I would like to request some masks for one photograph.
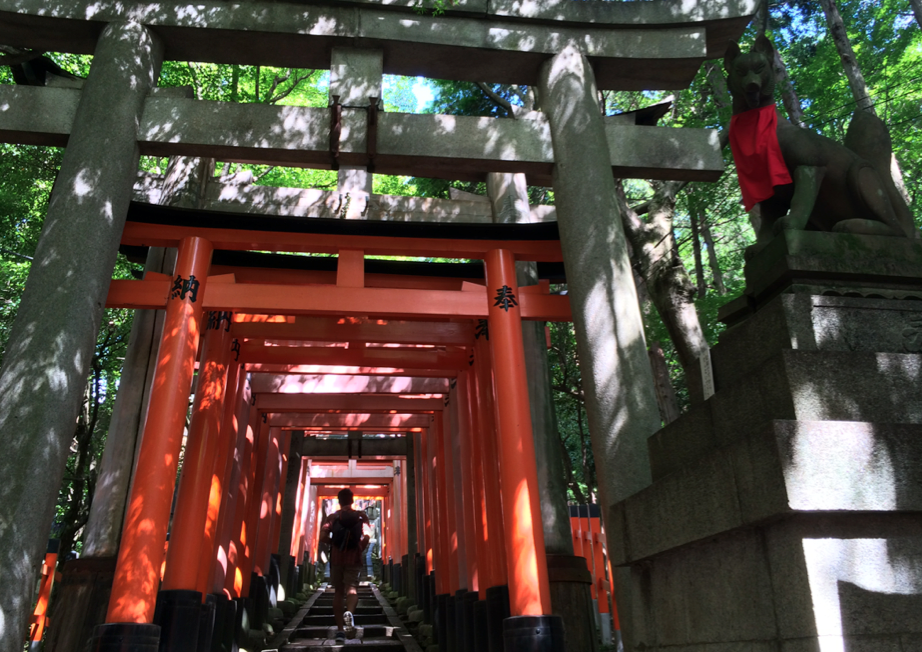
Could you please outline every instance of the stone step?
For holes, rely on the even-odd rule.
[[[335,621],[333,615],[313,615],[309,612],[303,619],[301,625],[306,627],[315,626],[323,626],[334,625]],[[387,617],[382,613],[378,614],[368,615],[355,614],[355,626],[383,625],[388,623]]]
[[[329,637],[335,631],[330,629],[333,626],[308,626],[304,627],[298,627],[292,635],[292,640],[299,639],[321,639]],[[372,638],[388,638],[391,627],[384,625],[367,625],[362,627],[363,631],[363,638],[367,639]]]
[[[397,640],[363,641],[365,642],[352,641],[342,644],[338,644],[333,640],[325,640],[321,641],[301,642],[290,643],[281,649],[300,652],[334,652],[338,650],[358,648],[360,646],[364,652],[391,652],[404,649],[404,646]]]
[[[383,613],[382,607],[378,606],[357,606],[353,613],[356,615],[374,615]],[[324,605],[320,606],[315,605],[310,610],[309,615],[331,615],[334,613],[332,604],[328,606]]]

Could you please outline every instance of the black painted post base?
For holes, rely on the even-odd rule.
[[[468,592],[466,588],[457,590],[453,598],[454,608],[454,623],[453,652],[464,652],[465,648],[465,641],[466,633],[464,619],[464,598]]]
[[[250,629],[261,629],[263,625],[268,621],[268,616],[270,605],[270,592],[267,578],[254,572],[251,579],[250,590],[249,596],[252,601],[252,610],[249,614],[250,618]]]
[[[215,623],[217,597],[213,594],[207,594],[204,601],[200,606],[200,615],[197,650],[202,651],[211,649]]]
[[[164,652],[199,652],[199,635],[200,625],[203,620],[202,593],[192,590],[167,590],[158,592],[155,622],[161,629],[159,651]]]
[[[159,645],[161,630],[160,625],[131,623],[108,623],[95,626],[88,648],[90,652],[157,652]]]
[[[564,623],[561,617],[550,615],[540,616],[518,616],[505,619],[503,623],[504,633],[504,652],[559,652],[565,649]]]
[[[488,622],[488,608],[486,600],[477,600],[473,605],[473,620],[474,646],[473,650],[477,652],[487,652],[489,649]]]
[[[501,585],[488,588],[486,592],[488,645],[489,652],[503,652],[504,646],[503,621],[511,617],[508,586]]]
[[[487,649],[479,647],[476,641],[475,634],[476,625],[474,618],[474,613],[475,605],[479,602],[478,597],[478,593],[472,591],[465,594],[463,600],[463,607],[462,611],[463,617],[462,621],[463,625],[461,628],[464,633],[463,638],[463,646],[460,652],[479,652]]]
[[[236,611],[237,605],[236,601],[230,600],[227,595],[223,594],[213,594],[216,600],[213,631],[210,649],[211,652],[234,652]]]
[[[456,612],[455,605],[456,599],[454,595],[448,594],[445,605],[446,615],[445,619],[446,625],[444,638],[440,638],[440,650],[446,650],[446,652],[457,652],[456,641]]]
[[[447,621],[448,615],[448,604],[449,594],[440,594],[435,596],[435,612],[434,616],[435,620],[434,635],[434,642],[442,646],[447,650],[448,640],[447,633],[448,625]]]
[[[436,619],[437,601],[435,575],[432,570],[426,578],[428,602],[428,618],[427,622],[437,626]]]

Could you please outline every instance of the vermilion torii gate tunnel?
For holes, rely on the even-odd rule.
[[[715,131],[659,128],[639,114],[602,117],[597,91],[683,88],[706,59],[719,57],[744,28],[755,8],[754,0],[631,3],[456,0],[443,15],[419,15],[409,2],[198,2],[0,0],[0,43],[41,51],[95,54],[83,88],[0,87],[0,140],[67,147],[0,373],[0,429],[7,438],[0,511],[0,652],[18,651],[47,534],[41,523],[49,523],[104,305],[157,309],[136,321],[136,334],[158,358],[148,401],[145,364],[118,392],[136,407],[119,416],[119,428],[144,432],[136,471],[115,473],[98,491],[87,548],[100,558],[119,557],[105,626],[98,629],[97,646],[124,635],[133,646],[156,646],[160,631],[153,623],[157,591],[245,594],[252,570],[266,572],[267,554],[289,530],[266,516],[297,505],[280,491],[290,431],[267,425],[277,412],[250,408],[247,373],[344,373],[453,379],[449,405],[432,411],[430,425],[407,439],[418,484],[418,524],[408,509],[406,553],[415,560],[412,533],[439,597],[463,588],[480,593],[507,584],[512,617],[548,617],[552,611],[541,524],[567,523],[539,494],[531,426],[550,419],[525,388],[538,389],[541,373],[524,374],[521,321],[574,319],[603,514],[611,531],[614,505],[652,483],[645,441],[660,425],[629,259],[614,197],[613,176],[713,181],[724,168]],[[197,101],[181,89],[156,88],[163,60],[330,69],[330,106],[322,108]],[[386,113],[379,109],[384,73],[527,85],[537,91],[541,109],[514,120]],[[340,170],[337,192],[320,202],[260,202],[239,187],[213,191],[213,159]],[[487,215],[469,203],[416,206],[371,194],[372,172],[488,182]],[[130,206],[140,154],[173,157],[154,203],[198,208],[218,202],[238,215]],[[484,270],[449,276],[370,272],[372,254],[484,260]],[[336,270],[285,264],[243,265],[231,258],[252,251],[336,253]],[[194,413],[165,566],[163,552],[182,431],[196,359],[200,371]],[[109,283],[119,245],[152,247],[145,281]],[[549,296],[533,267],[516,269],[516,262],[564,261],[568,297]],[[556,206],[530,210],[525,185],[553,186]],[[621,605],[631,602],[626,569],[614,575]],[[129,477],[132,489],[120,542],[118,524]],[[488,320],[490,340],[474,339],[479,320]],[[129,437],[116,455],[132,460],[134,439]],[[563,527],[560,550],[573,552],[568,528]],[[345,343],[349,346],[300,346],[305,342]],[[166,322],[158,345],[154,335],[160,318]],[[524,333],[533,343],[540,339],[529,324]],[[317,216],[344,218],[334,227]],[[161,247],[179,248],[175,262]],[[463,480],[479,476],[482,490]]]
[[[446,424],[443,395],[254,394],[257,419],[252,487],[261,487],[261,493],[250,497],[242,532],[256,533],[250,565],[224,574],[243,598],[248,569],[265,578],[270,550],[276,548],[281,520],[279,493],[292,431],[269,426],[269,414],[360,412],[364,414],[431,413],[431,424],[420,441],[422,481],[430,487],[422,510],[427,571],[434,574],[436,599],[443,602],[462,589],[483,592],[508,586],[509,614],[562,637],[562,624],[552,614],[548,580],[522,334],[522,319],[565,321],[570,318],[568,298],[548,294],[548,283],[518,287],[515,261],[558,262],[561,254],[554,224],[488,226],[363,224],[316,220],[296,226],[265,218],[255,221],[247,218],[141,206],[131,214],[122,239],[127,246],[178,246],[175,276],[166,279],[150,273],[143,281],[113,281],[107,306],[150,309],[166,307],[164,336],[115,573],[106,626],[97,629],[97,646],[114,636],[154,636],[153,622],[185,410],[198,344],[198,321],[208,324],[202,346],[199,385],[159,597],[159,635],[176,649],[199,644],[187,603],[210,592],[222,484],[232,443],[241,438],[221,429],[227,378],[239,379],[241,364],[357,364],[364,367],[450,368],[466,404],[456,407],[468,422],[489,411],[496,429]],[[467,321],[467,346],[398,345],[390,347],[266,346],[264,341],[236,338],[234,315],[253,331],[252,315],[324,315],[434,321]],[[335,285],[296,285],[237,282],[235,273],[209,274],[209,262],[213,248],[339,253]],[[456,289],[436,289],[446,284],[417,280],[416,287],[365,288],[364,254],[484,259],[484,284],[455,280]],[[454,469],[453,441],[460,440],[461,454]],[[377,337],[386,344],[397,323]],[[469,464],[484,450],[478,470]],[[242,536],[233,548],[244,549],[249,545]],[[479,551],[475,522],[483,527]],[[474,346],[477,333],[490,347]],[[219,546],[230,551],[231,541],[218,541]]]

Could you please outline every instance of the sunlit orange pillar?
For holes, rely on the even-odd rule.
[[[269,432],[262,486],[260,492],[259,519],[256,531],[256,551],[254,557],[253,570],[260,575],[268,575],[271,550],[271,536],[273,528],[273,519],[277,503],[277,495],[283,461],[282,448],[282,429],[270,426]]]
[[[473,461],[474,453],[472,435],[472,418],[469,391],[469,371],[459,375],[456,387],[460,445],[460,467],[462,479],[465,541],[464,548],[467,576],[467,587],[469,591],[479,591],[478,557],[482,547],[482,523],[479,529],[476,522],[478,493],[476,477]]]
[[[437,411],[434,415],[433,427],[431,432],[434,443],[433,481],[436,486],[436,500],[434,518],[434,527],[437,533],[439,554],[436,558],[436,577],[438,594],[448,594],[453,593],[451,581],[451,533],[449,517],[446,471],[445,443],[442,411]]]
[[[249,575],[248,566],[250,538],[247,521],[253,485],[254,461],[256,446],[255,409],[250,409],[247,423],[240,426],[246,431],[239,462],[239,470],[230,543],[228,547],[228,565],[224,588],[233,598],[245,597]]]
[[[228,395],[225,404],[225,415],[222,427],[222,437],[226,431],[228,442],[224,476],[221,485],[221,501],[216,530],[216,538],[210,561],[212,567],[209,585],[211,593],[225,593],[227,576],[231,571],[230,550],[234,536],[234,527],[243,450],[246,442],[246,417],[249,407],[246,395],[247,382],[246,371],[237,363],[233,361],[228,376]],[[229,390],[233,387],[233,395]]]
[[[473,369],[464,375],[463,381],[465,389],[462,408],[465,409],[470,427],[468,434],[470,453],[468,462],[470,466],[470,491],[472,495],[472,514],[476,560],[476,589],[481,600],[486,599],[487,583],[490,579],[485,569],[489,563],[488,537],[483,472],[483,446],[479,442],[480,423],[476,405],[477,395],[476,375]]]
[[[40,585],[33,614],[30,620],[29,634],[27,638],[29,643],[29,652],[36,652],[41,649],[43,635],[48,619],[47,614],[55,578],[60,540],[56,539],[50,539],[41,571]]]
[[[249,597],[252,575],[255,570],[255,558],[261,507],[261,493],[264,476],[266,459],[269,443],[269,429],[258,410],[250,410],[250,420],[255,436],[254,445],[251,455],[248,483],[247,511],[245,521],[246,542],[240,568],[243,579],[243,597]]]
[[[229,352],[225,394],[222,413],[219,440],[213,465],[208,504],[203,535],[202,555],[199,568],[199,583],[205,593],[213,593],[213,581],[217,569],[215,562],[218,549],[225,550],[225,542],[221,540],[223,533],[220,527],[223,518],[227,517],[220,512],[233,507],[227,499],[226,488],[233,471],[234,455],[237,444],[237,432],[234,426],[240,364],[234,360],[233,354]],[[221,573],[223,583],[224,567]]]
[[[282,514],[285,492],[285,488],[290,455],[291,430],[283,430],[280,434],[280,447],[279,452],[281,456],[280,474],[275,494],[274,506],[268,552],[270,556],[279,551],[280,538],[282,523]]]
[[[441,436],[443,467],[443,473],[446,501],[445,506],[446,510],[445,515],[447,523],[448,551],[449,591],[453,595],[461,588],[459,559],[461,554],[460,548],[461,544],[459,533],[456,495],[454,454],[453,449],[453,438],[457,436],[447,410],[441,413]]]
[[[475,342],[474,364],[478,423],[479,427],[475,431],[475,450],[479,451],[480,471],[484,495],[482,513],[484,520],[484,540],[487,550],[482,568],[482,588],[481,597],[485,598],[487,588],[507,585],[507,572],[505,538],[498,445],[496,440],[493,381],[489,342],[484,331]]]
[[[500,444],[500,458],[505,526],[511,616],[543,615],[551,614],[550,595],[539,498],[538,484],[522,336],[514,255],[508,250],[495,249],[486,253],[485,268],[489,302],[488,323],[496,393],[495,412]]]
[[[434,536],[432,530],[431,508],[432,492],[432,486],[430,482],[431,466],[429,452],[429,429],[425,429],[420,433],[418,441],[420,464],[420,482],[422,487],[420,503],[422,514],[420,522],[423,536],[426,575],[431,573],[434,568]]]
[[[207,592],[207,571],[201,573],[203,556],[210,561],[213,550],[213,520],[210,533],[204,534],[209,511],[215,462],[221,440],[228,363],[230,356],[230,334],[219,322],[219,313],[211,312],[206,316],[206,325],[198,379],[174,515],[172,521],[166,567],[161,589],[165,591],[184,590],[198,591],[203,597]]]
[[[151,398],[125,521],[106,619],[107,623],[151,623],[153,618],[178,463],[200,333],[199,325],[202,314],[202,300],[212,253],[212,243],[197,237],[187,237],[180,242],[172,289],[169,295]]]

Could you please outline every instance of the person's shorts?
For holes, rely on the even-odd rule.
[[[358,589],[360,580],[360,576],[364,567],[360,565],[350,566],[335,566],[331,565],[331,582],[334,589],[341,586],[345,589]]]

